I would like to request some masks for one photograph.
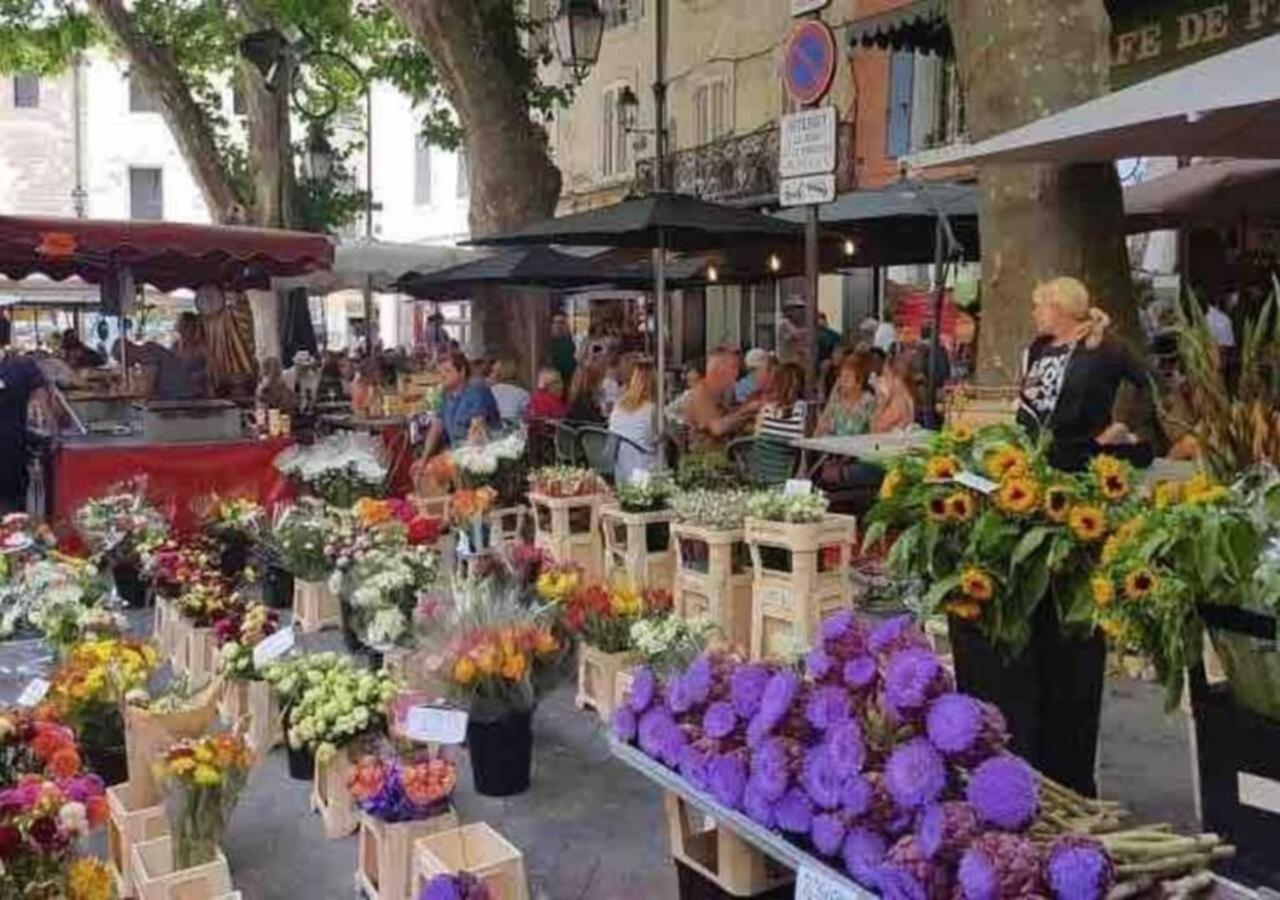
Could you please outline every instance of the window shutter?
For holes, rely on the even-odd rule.
[[[608,176],[614,174],[615,158],[614,144],[615,140],[615,94],[611,90],[605,92],[602,97],[601,161],[601,170],[603,175]]]
[[[21,108],[34,109],[39,107],[39,95],[40,91],[39,76],[21,73],[13,75],[13,102],[15,108]]]
[[[152,113],[160,111],[152,95],[137,78],[130,76],[128,80],[129,98],[129,111],[136,113]]]
[[[130,201],[130,215],[133,220],[163,220],[163,170],[156,168],[130,168],[129,173]]]
[[[890,58],[890,75],[887,141],[886,152],[889,157],[900,157],[908,154],[910,147],[911,123],[911,106],[913,86],[914,62],[914,55],[911,51],[894,52]]]

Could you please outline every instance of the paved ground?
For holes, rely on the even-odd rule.
[[[566,685],[547,699],[537,715],[534,784],[526,795],[508,800],[483,799],[472,793],[464,756],[456,800],[462,821],[486,820],[524,851],[534,900],[663,900],[677,895],[668,856],[660,792],[644,779],[612,761],[593,717],[572,708],[572,694]],[[309,785],[288,779],[283,752],[276,751],[258,768],[234,817],[225,849],[232,865],[234,881],[247,900],[325,900],[350,897],[356,857],[356,839],[325,840],[318,818],[308,813]],[[1144,821],[1166,821],[1181,827],[1195,827],[1186,721],[1182,713],[1163,714],[1159,688],[1132,680],[1115,680],[1109,683],[1104,711],[1101,783],[1105,795],[1126,802]],[[49,658],[37,641],[0,643],[0,699],[11,700]],[[323,636],[322,644],[334,645],[333,636]]]

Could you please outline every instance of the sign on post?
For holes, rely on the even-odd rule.
[[[783,78],[789,94],[800,106],[814,105],[826,95],[834,79],[838,58],[836,39],[831,29],[822,20],[810,19],[796,24],[787,43],[783,65]]]
[[[780,206],[791,207],[812,204],[820,205],[834,201],[836,197],[836,179],[833,173],[784,179],[780,182],[779,193]]]
[[[837,159],[837,113],[835,107],[827,106],[786,115],[781,118],[779,167],[780,177],[789,178],[830,173],[835,170]]]

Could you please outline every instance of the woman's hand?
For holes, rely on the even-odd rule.
[[[1139,439],[1125,424],[1118,422],[1113,422],[1096,437],[1097,444],[1104,446],[1131,445],[1139,443]]]

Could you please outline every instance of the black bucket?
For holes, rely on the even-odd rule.
[[[480,722],[473,719],[468,723],[467,736],[475,792],[484,796],[503,797],[518,795],[529,789],[531,775],[533,739],[532,728],[533,711],[511,712],[493,722]]]
[[[305,745],[295,749],[288,739],[290,723],[287,710],[283,718],[288,773],[291,778],[301,781],[312,781],[315,773],[315,762],[314,751]]]
[[[137,563],[132,560],[123,560],[113,564],[111,570],[116,592],[124,603],[131,608],[144,608],[150,605],[150,600]]]
[[[269,566],[264,575],[262,591],[264,604],[271,609],[280,610],[292,608],[294,588],[294,576],[286,570],[277,566]]]

